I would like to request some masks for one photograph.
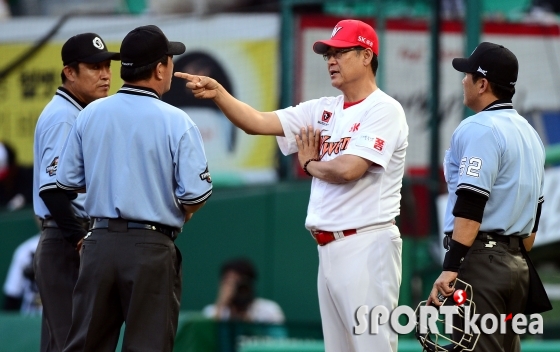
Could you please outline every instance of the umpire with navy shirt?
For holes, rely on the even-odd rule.
[[[80,274],[74,291],[72,324],[64,351],[84,351],[99,352],[115,350],[121,326],[125,321],[123,351],[172,351],[177,328],[181,291],[181,255],[174,241],[181,228],[206,201],[213,190],[200,132],[187,114],[181,110],[161,101],[161,96],[170,89],[173,70],[172,56],[185,53],[184,43],[170,42],[157,26],[142,26],[129,32],[121,44],[121,77],[125,83],[115,95],[92,103],[80,113],[61,154],[56,183],[63,189],[86,193],[85,209],[92,219],[92,229],[82,244]]]
[[[120,54],[108,51],[100,36],[94,33],[82,33],[72,37],[65,42],[61,51],[62,61],[64,66],[61,73],[62,84],[40,115],[35,130],[34,147],[33,205],[36,216],[40,219],[42,228],[40,240],[34,258],[34,265],[36,280],[43,306],[41,351],[62,351],[66,337],[70,328],[72,315],[72,294],[78,275],[80,260],[77,248],[89,225],[89,217],[84,208],[84,196],[66,192],[56,187],[56,178],[59,156],[65,141],[80,111],[93,101],[107,96],[110,88],[111,74],[110,66],[111,60],[119,60]]]
[[[529,260],[525,254],[531,249],[537,232],[543,196],[543,183],[545,152],[543,144],[537,133],[530,125],[513,107],[512,101],[518,74],[518,60],[511,51],[500,45],[482,42],[468,58],[457,58],[451,63],[456,70],[465,73],[463,80],[464,104],[477,113],[460,123],[453,134],[450,147],[446,152],[444,163],[444,171],[449,193],[444,225],[447,251],[443,265],[443,271],[434,284],[428,302],[440,305],[438,294],[449,296],[454,292],[450,285],[458,278],[472,285],[476,313],[481,315],[490,313],[500,319],[500,314],[516,314],[525,312],[529,291]],[[520,351],[520,338],[511,330],[511,320],[507,325],[506,334],[481,334],[474,350],[478,352]]]

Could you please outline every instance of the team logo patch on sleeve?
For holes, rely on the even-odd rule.
[[[205,171],[199,175],[199,176],[201,180],[205,180],[209,183],[213,183],[212,182],[210,173],[207,166],[205,170]]]
[[[56,174],[58,162],[59,157],[55,157],[53,160],[46,169],[46,173],[50,176],[55,176]]]
[[[373,148],[378,151],[382,153],[384,148],[385,142],[383,139],[376,137],[375,139]]]
[[[385,140],[379,137],[374,136],[370,135],[361,135],[358,140],[356,144],[358,146],[369,148],[374,150],[380,153],[381,154],[383,154],[386,142]]]

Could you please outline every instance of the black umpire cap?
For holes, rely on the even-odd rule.
[[[135,68],[146,66],[159,60],[166,55],[179,55],[184,53],[186,49],[185,45],[180,42],[170,42],[161,30],[161,29],[154,25],[148,25],[136,28],[127,34],[122,43],[120,51],[122,59],[121,66]]]
[[[99,35],[92,33],[84,33],[73,36],[64,43],[61,53],[63,63],[65,66],[73,62],[93,63],[97,63],[109,60],[120,60],[120,53],[109,52],[104,42]]]
[[[504,46],[488,42],[480,43],[468,58],[455,58],[452,62],[453,67],[458,71],[466,73],[475,73],[485,78],[489,81],[508,88],[514,88],[517,80],[518,72],[518,60],[514,54]]]

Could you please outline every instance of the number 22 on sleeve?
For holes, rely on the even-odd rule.
[[[462,176],[466,168],[466,175],[468,176],[475,177],[479,177],[479,170],[481,169],[482,163],[482,159],[481,159],[477,157],[471,157],[468,161],[468,165],[467,162],[467,157],[463,157],[461,160],[459,171],[460,176]]]

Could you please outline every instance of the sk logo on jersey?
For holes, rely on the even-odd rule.
[[[332,113],[328,111],[324,110],[321,117],[321,121],[319,121],[320,124],[327,125],[329,123],[331,116],[332,118]]]
[[[357,132],[360,126],[360,123],[354,123],[352,127],[351,127],[349,132]]]
[[[58,162],[58,157],[55,157],[53,160],[46,169],[46,173],[50,174],[48,175],[51,176],[55,176],[56,174]]]

